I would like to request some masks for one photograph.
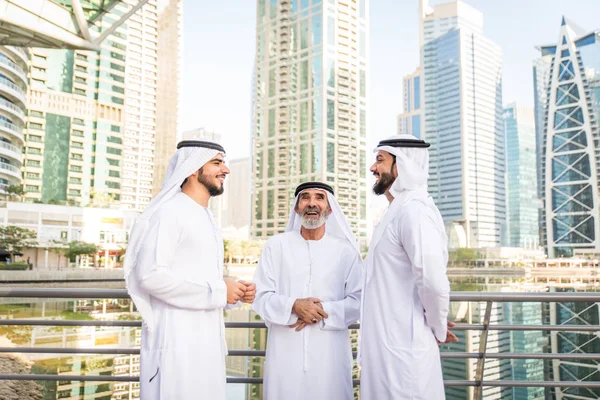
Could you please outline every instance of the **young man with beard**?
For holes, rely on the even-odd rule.
[[[361,380],[360,393],[363,400],[439,400],[445,398],[440,357],[438,345],[458,340],[447,328],[447,317],[449,306],[449,284],[446,275],[447,253],[447,239],[442,218],[427,190],[429,159],[428,144],[411,135],[399,135],[380,142],[376,150],[376,161],[370,169],[377,180],[373,188],[376,195],[385,195],[391,205],[375,229],[367,258],[362,303],[360,348]]]
[[[334,196],[333,190],[329,185],[318,182],[306,182],[297,187],[286,232],[274,236],[268,240],[263,250],[254,279],[257,286],[257,293],[253,308],[265,321],[269,329],[266,351],[264,378],[264,399],[279,400],[310,399],[349,400],[353,398],[353,389],[351,372],[352,356],[348,326],[358,319],[363,268],[359,250],[351,229]]]
[[[161,191],[152,201],[137,221],[131,234],[125,260],[124,272],[128,290],[143,320],[140,381],[141,397],[145,400],[194,399],[196,398],[226,400],[225,357],[227,353],[224,331],[223,308],[241,301],[251,303],[255,294],[255,285],[223,278],[223,240],[208,208],[209,197],[223,194],[223,181],[229,172],[224,160],[225,151],[218,143],[193,140],[179,143],[177,151],[170,161]]]

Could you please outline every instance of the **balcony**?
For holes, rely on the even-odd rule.
[[[17,138],[22,142],[24,141],[24,137],[21,131],[16,125],[3,120],[0,120],[0,131],[7,133]]]
[[[23,110],[11,102],[6,100],[2,98],[0,98],[0,110],[2,110],[10,114],[14,117],[18,118],[24,125],[25,122],[25,114]]]
[[[27,78],[26,73],[21,67],[10,60],[4,57],[0,57],[0,71],[14,80],[20,79],[24,86],[27,84]]]
[[[25,92],[23,89],[16,85],[6,78],[0,77],[0,93],[6,97],[8,97],[15,102],[19,102],[22,107],[25,108],[26,102],[25,96]]]
[[[473,332],[479,333],[477,351],[454,351],[442,352],[441,356],[444,361],[451,360],[460,361],[469,360],[473,363],[475,372],[472,379],[445,379],[446,388],[467,388],[472,391],[472,398],[479,400],[486,397],[484,391],[490,388],[553,388],[557,390],[580,388],[595,391],[600,390],[600,381],[580,379],[561,380],[561,378],[538,380],[525,379],[521,380],[509,379],[489,380],[486,366],[496,364],[501,360],[519,360],[551,362],[557,370],[563,364],[577,363],[593,370],[600,361],[600,353],[585,353],[580,347],[564,352],[551,351],[527,353],[495,350],[493,340],[487,338],[499,332],[549,332],[553,335],[562,334],[581,333],[596,337],[600,330],[600,326],[583,321],[577,314],[562,324],[502,324],[493,322],[493,309],[502,304],[518,304],[544,303],[558,308],[568,304],[581,305],[580,309],[588,309],[600,301],[600,293],[516,293],[494,292],[453,292],[450,301],[465,304],[476,304],[482,316],[479,324],[458,324],[453,329],[456,333]],[[56,289],[0,288],[0,296],[5,303],[7,298],[14,299],[70,299],[77,308],[78,300],[105,299],[118,299],[120,306],[129,297],[123,289]],[[47,327],[62,328],[85,327],[99,327],[100,331],[110,328],[139,328],[142,323],[138,320],[109,319],[73,320],[50,319],[42,318],[0,319],[0,326]],[[74,355],[135,356],[139,354],[139,347],[107,346],[99,345],[83,348],[66,346],[61,347],[0,347],[0,353],[17,353],[39,355],[47,354]],[[139,376],[124,376],[119,372],[120,376],[65,374],[0,374],[0,380],[73,381],[90,382],[139,382]],[[265,355],[265,350],[230,349],[228,361],[236,357],[250,357],[254,360]],[[227,331],[242,329],[261,330],[265,328],[264,322],[226,322]],[[228,384],[262,384],[262,377],[227,377]],[[105,314],[107,307],[105,301],[96,302]],[[359,324],[353,324],[350,329],[360,329]],[[94,331],[91,335],[96,338],[99,333]],[[360,382],[355,379],[354,384],[359,387]],[[494,347],[492,351],[488,350],[488,346]],[[584,400],[589,397],[576,397]],[[122,386],[114,390],[123,390]],[[131,310],[126,304],[125,309]]]
[[[4,48],[10,52],[12,54],[18,57],[23,63],[23,65],[27,65],[29,62],[29,57],[27,53],[22,47],[14,46],[4,46]]]
[[[24,163],[23,162],[23,154],[18,147],[6,142],[0,141],[0,156],[4,156],[16,160],[20,164]]]
[[[16,179],[20,182],[22,179],[20,169],[10,164],[2,162],[0,162],[0,176],[1,174],[8,175],[11,179]]]

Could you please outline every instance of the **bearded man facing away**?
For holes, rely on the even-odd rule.
[[[257,296],[252,308],[265,320],[269,330],[266,351],[264,375],[264,399],[269,400],[302,400],[306,399],[325,400],[349,400],[353,398],[353,389],[351,371],[353,361],[348,326],[359,318],[359,314],[362,279],[362,259],[350,227],[335,198],[333,190],[329,185],[318,182],[309,182],[299,185],[295,192],[296,198],[292,206],[287,232],[273,236],[268,240],[263,250],[254,279],[257,286]]]
[[[253,302],[255,286],[223,278],[223,240],[207,206],[210,197],[222,194],[224,180],[229,171],[224,160],[225,150],[215,142],[192,140],[180,142],[166,172],[161,192],[154,198],[136,223],[131,234],[124,265],[127,288],[144,322],[141,348],[140,395],[143,400],[186,400],[199,399],[226,400],[225,357],[227,353],[224,332],[223,309],[240,301]]]
[[[367,258],[362,301],[360,348],[361,382],[360,391],[362,400],[441,400],[445,397],[438,343],[458,340],[447,328],[447,317],[449,306],[449,283],[445,273],[448,259],[447,242],[443,220],[427,190],[429,144],[411,135],[399,135],[380,142],[376,150],[376,160],[370,169],[377,179],[373,189],[376,195],[385,195],[390,205],[374,232]]]

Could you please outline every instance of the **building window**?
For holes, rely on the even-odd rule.
[[[331,99],[327,99],[327,129],[335,130],[335,101]]]
[[[332,173],[336,172],[335,171],[335,143],[329,142],[327,142],[327,172]]]

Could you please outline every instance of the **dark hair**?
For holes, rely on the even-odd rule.
[[[183,186],[187,181],[189,177],[186,177],[182,183],[181,182],[180,188],[184,187]],[[201,167],[198,171],[199,174],[201,175],[203,172],[203,167]]]

